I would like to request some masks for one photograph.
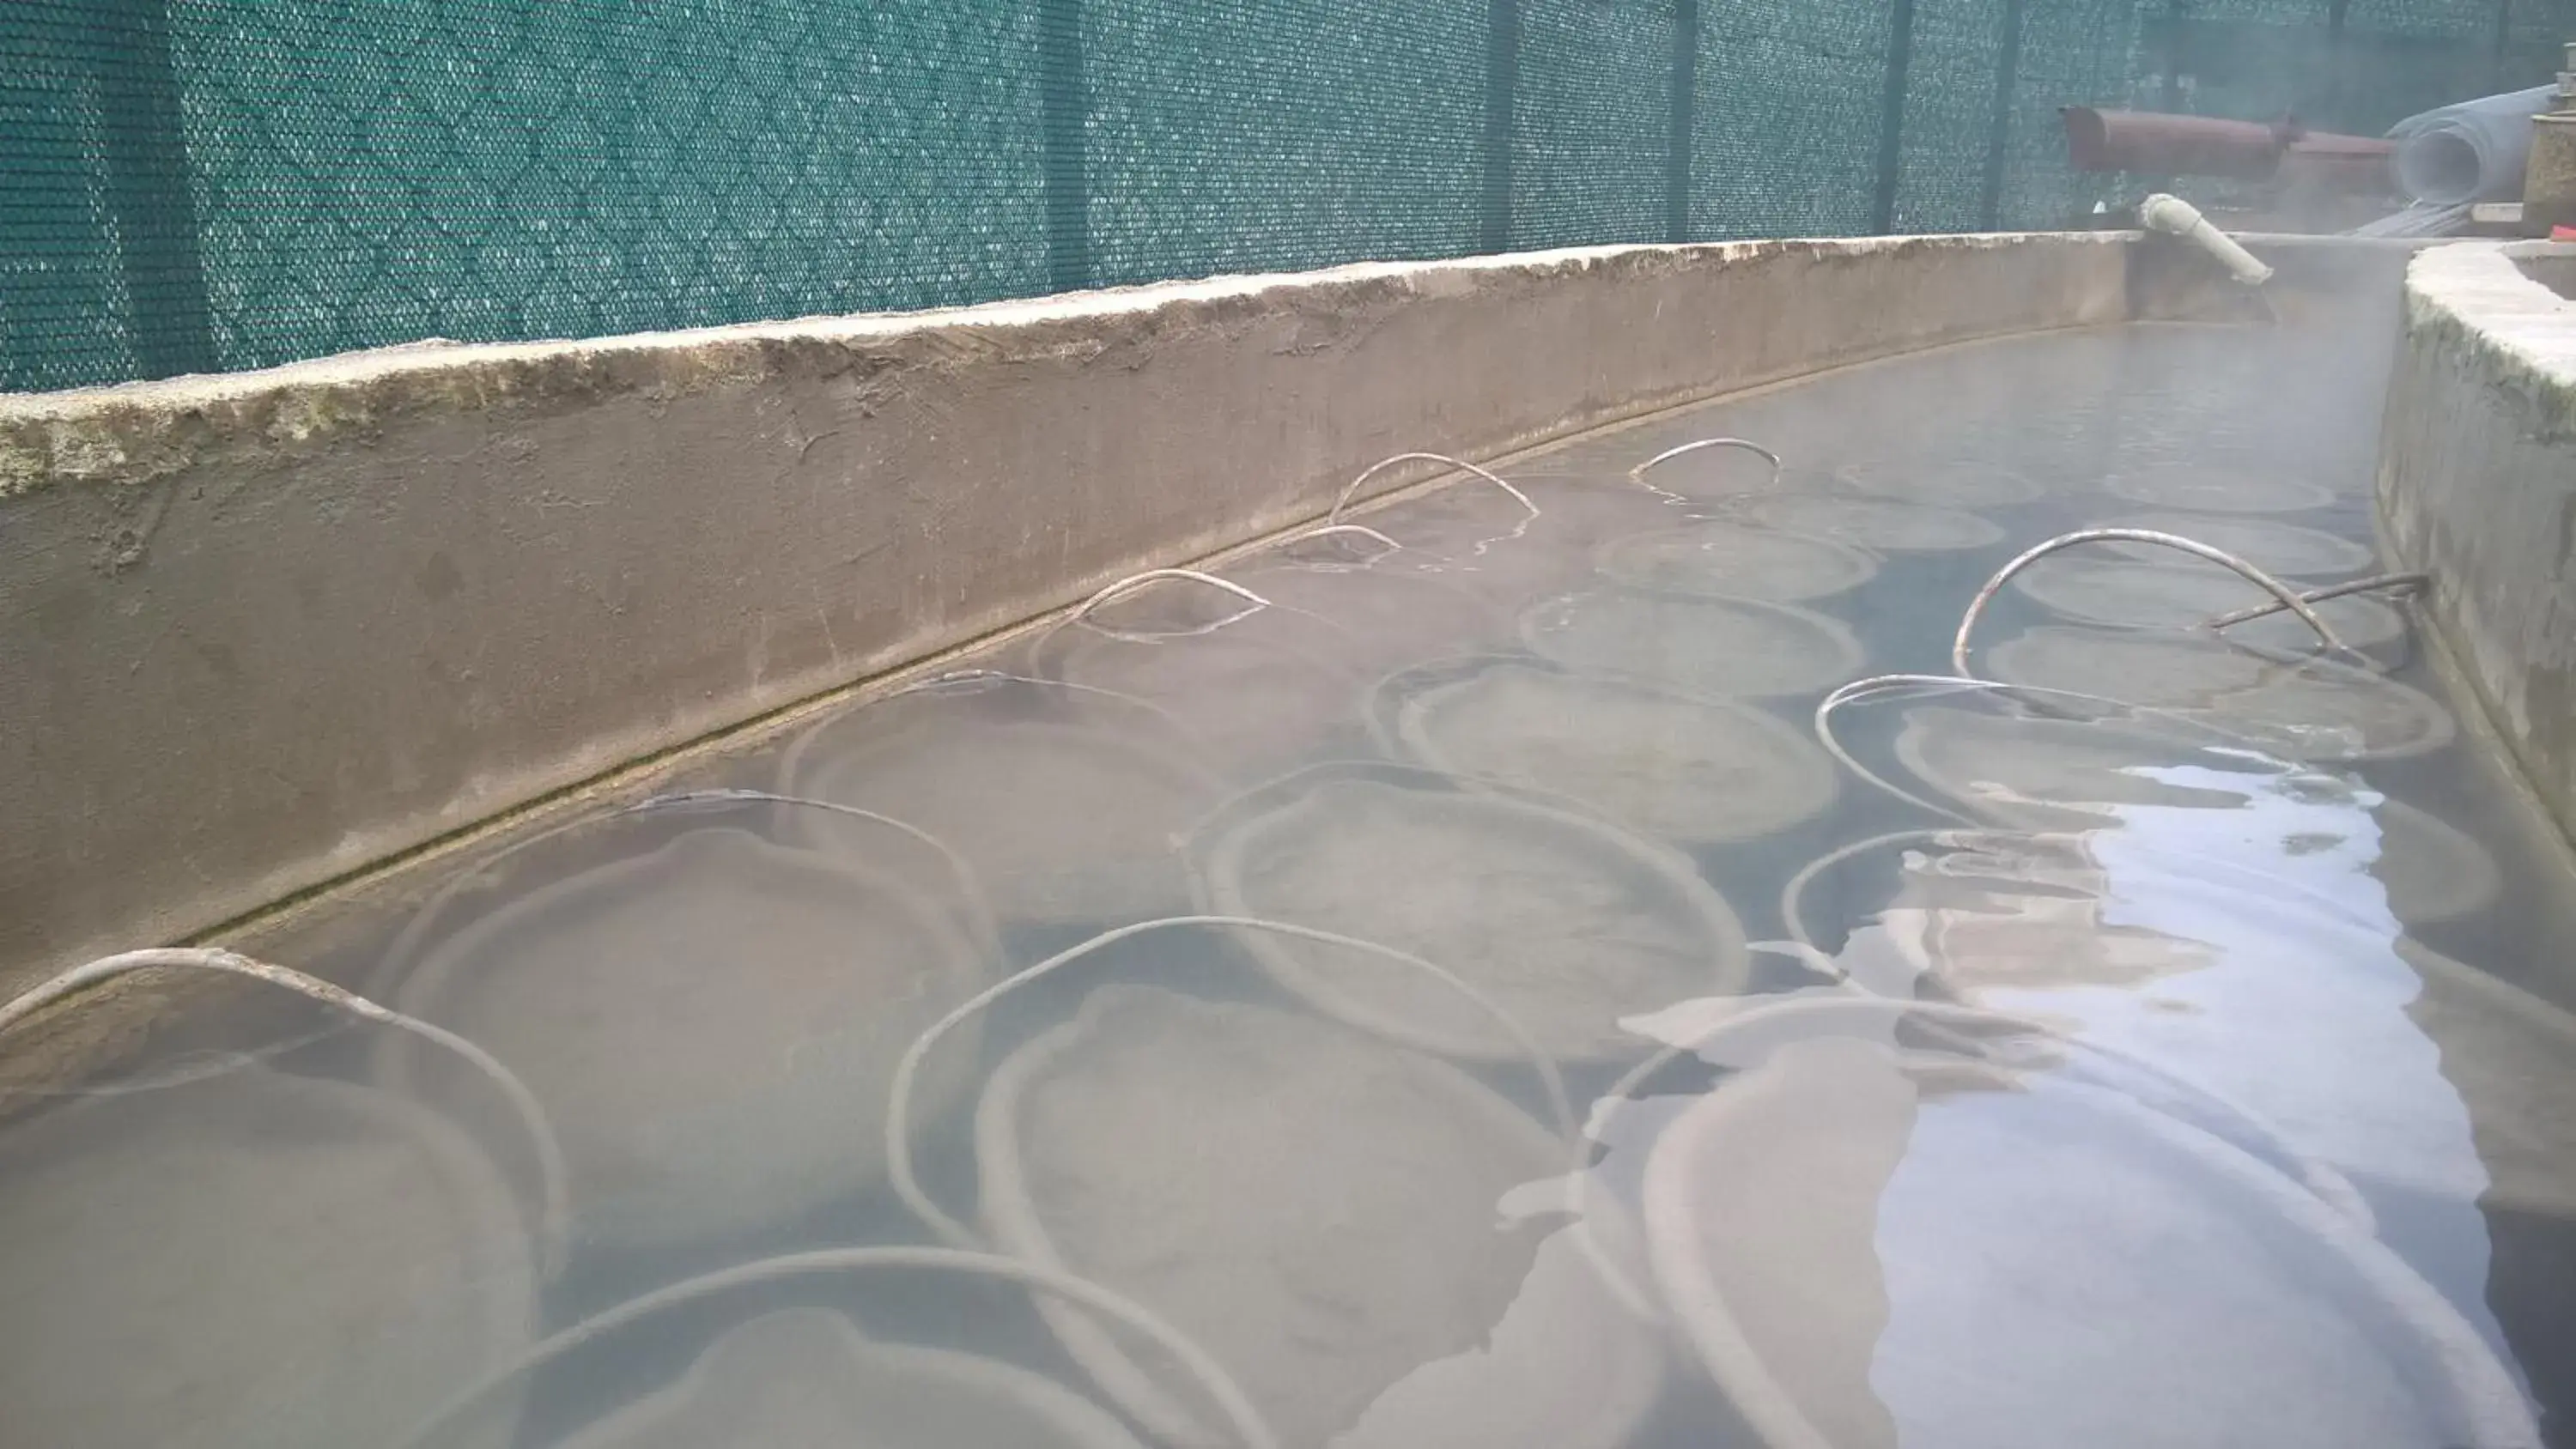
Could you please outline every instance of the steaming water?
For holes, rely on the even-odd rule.
[[[1286,1446],[2508,1445],[2576,1408],[2576,992],[2558,957],[2574,892],[2491,759],[2442,704],[2411,612],[2365,598],[2326,611],[2368,661],[2324,666],[2292,619],[2266,620],[2228,651],[2176,627],[2260,597],[2222,569],[2131,544],[2055,556],[1998,597],[1974,660],[2003,678],[2131,700],[1899,690],[1835,711],[1836,763],[1809,728],[1820,695],[1861,673],[1947,671],[1948,635],[1977,584],[2021,547],[2074,526],[2140,522],[2205,538],[2309,584],[2366,571],[2380,339],[2322,332],[2136,328],[2009,341],[1876,365],[1603,433],[1506,469],[1538,510],[1471,481],[1223,569],[1260,600],[1172,581],[684,783],[829,802],[727,796],[594,818],[490,854],[326,950],[272,952],[477,1041],[526,1082],[562,1155],[564,1250],[545,1251],[540,1150],[491,1077],[402,1032],[262,1002],[15,1101],[0,1129],[0,1392],[12,1445],[1226,1445],[1242,1432],[1184,1346],[961,1263],[1032,1263],[1112,1290],[1206,1353]],[[1367,941],[1179,924],[1112,939],[961,1015],[977,991],[1114,928],[1186,914],[1258,915]],[[1790,462],[1776,490],[1750,453],[1701,451],[1632,482],[1624,470],[1682,441],[1754,437]],[[932,1028],[895,1133],[929,1214],[889,1168],[887,1110],[905,1048]],[[892,1262],[839,1250],[946,1244],[986,1257]]]

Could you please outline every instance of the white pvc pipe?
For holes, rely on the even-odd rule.
[[[2191,241],[2218,259],[2236,281],[2249,286],[2258,286],[2272,278],[2273,270],[2208,221],[2196,207],[2171,194],[2157,193],[2146,198],[2139,207],[2140,222],[2148,229],[2163,232]]]

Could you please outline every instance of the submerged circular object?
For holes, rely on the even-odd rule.
[[[2105,479],[2103,487],[2114,495],[2138,504],[2221,513],[2258,514],[2297,512],[2326,507],[2335,502],[2335,493],[2322,485],[2273,473],[2180,464],[2115,472]]]
[[[1050,1379],[997,1360],[953,1350],[873,1341],[843,1314],[820,1308],[789,1308],[762,1315],[727,1330],[706,1348],[681,1378],[559,1442],[561,1449],[701,1449],[717,1445],[757,1446],[761,1449],[821,1449],[862,1443],[887,1449],[964,1449],[968,1446],[1026,1446],[1030,1449],[1142,1449],[1135,1437],[1104,1409]]]
[[[2161,562],[2058,556],[2046,558],[2013,576],[2012,586],[2025,596],[2064,617],[2088,624],[2161,629],[2190,629],[2226,612],[2272,601],[2272,596],[2226,567],[2167,549]],[[2347,645],[2360,650],[2401,640],[2408,628],[2404,616],[2384,599],[2352,594],[2311,606]],[[2225,637],[2260,647],[2295,650],[2315,646],[2318,638],[2304,621],[2286,611],[2230,627]]]
[[[2045,491],[2037,481],[2005,467],[1971,462],[1926,463],[1890,462],[1847,465],[1835,471],[1836,479],[1867,494],[1934,506],[1976,509],[2026,504],[2041,497]]]
[[[1330,651],[1344,642],[1320,621],[1262,609],[1201,633],[1146,634],[1106,632],[1075,622],[1050,633],[1037,647],[1038,669],[1050,679],[1120,695],[1152,706],[1182,726],[1218,768],[1231,778],[1262,779],[1320,752],[1356,723],[1352,708],[1365,682]],[[1103,751],[1091,751],[1088,768],[1109,764]]]
[[[2260,747],[2299,761],[2334,761],[2402,757],[2447,746],[2457,729],[2449,709],[2423,692],[2379,675],[2324,658],[2284,659],[2253,652],[2216,637],[2042,626],[1997,645],[1986,658],[1987,673],[2004,683],[2073,691],[2175,713],[2241,736]]]
[[[2289,770],[2224,747],[2223,739],[2181,726],[2161,731],[2141,723],[2058,719],[1928,705],[1907,712],[1893,750],[1914,777],[1983,819],[2034,831],[2083,830],[2116,823],[2122,806],[2167,806],[2234,809],[2288,782]],[[2420,924],[2469,914],[2491,903],[2501,890],[2501,871],[2488,851],[2457,829],[2406,803],[2388,799],[2366,806],[2356,797],[2351,804],[2351,830],[2373,829],[2379,838],[2370,871],[2384,886],[2391,913],[2401,922]],[[2302,797],[2319,803],[2345,786],[2304,773],[2296,782]],[[2288,844],[2314,852],[2342,844],[2345,836],[2311,834]],[[2170,777],[2176,765],[2197,767],[2189,782]],[[2231,773],[2246,781],[2240,790],[2226,783]]]
[[[1583,1225],[1497,1211],[1512,1191],[1563,1173],[1568,1146],[1461,1069],[1313,1017],[1252,1004],[1209,1002],[1156,988],[1112,985],[1092,992],[1075,1019],[1032,1040],[995,1071],[976,1117],[976,1149],[987,1221],[1002,1250],[1063,1268],[1137,1300],[1226,1363],[1288,1449],[1407,1449],[1432,1441],[1526,1449],[1615,1449],[1653,1405],[1664,1371],[1661,1329],[1618,1305],[1574,1235],[1609,1230],[1591,1208]],[[1081,1312],[1041,1298],[1041,1313],[1104,1390],[1165,1443],[1224,1445],[1166,1360],[1135,1353]]]
[[[1318,649],[1349,678],[1365,679],[1420,661],[1487,646],[1508,632],[1505,616],[1485,598],[1444,575],[1393,567],[1401,555],[1378,561],[1388,567],[1308,564],[1255,560],[1226,574],[1283,608],[1297,610],[1331,627],[1331,637],[1317,639]],[[1346,713],[1362,687],[1355,682],[1339,700]]]
[[[2003,543],[2007,533],[1998,525],[1973,513],[1926,505],[1813,493],[1780,493],[1729,500],[1726,517],[1751,525],[1775,528],[1867,549],[1890,552],[1976,551]]]
[[[1875,559],[1846,544],[1791,532],[1752,528],[1722,520],[1710,520],[1616,539],[1595,553],[1596,571],[1616,583],[1648,590],[1790,602],[1844,593],[1869,581],[1879,571]]]
[[[1575,673],[1524,659],[1490,658],[1417,668],[1381,684],[1375,720],[1403,753],[1430,767],[1564,796],[1644,834],[1693,843],[1735,842],[1767,836],[1822,814],[1836,798],[1838,779],[1831,761],[1808,736],[1763,711],[1740,704],[1696,698],[1641,681]]]
[[[2576,1216],[2576,1078],[2567,1068],[2576,1058],[2576,1014],[2529,991],[2408,940],[2399,941],[2398,952],[2423,980],[2423,991],[2406,1009],[2417,1026],[2441,1048],[2441,1073],[2458,1093],[2476,1126],[2478,1155],[2490,1179],[2482,1202],[2560,1222]]]
[[[960,919],[929,907],[919,884],[823,853],[777,845],[741,828],[694,826],[659,842],[610,841],[607,860],[565,874],[515,880],[505,866],[491,885],[434,903],[398,953],[386,994],[399,1009],[457,1032],[515,1067],[561,1139],[570,1175],[576,1238],[585,1245],[634,1249],[731,1235],[790,1219],[874,1182],[884,1166],[867,1134],[909,1038],[984,981],[985,950]],[[467,1104],[490,1094],[412,1037],[385,1041],[379,1059],[386,1077]],[[953,1074],[934,1088],[953,1096],[964,1082]]]
[[[1751,973],[1744,935],[1732,909],[1679,854],[1592,818],[1495,793],[1463,793],[1441,782],[1401,783],[1355,768],[1293,778],[1232,803],[1209,827],[1199,864],[1209,909],[1333,931],[1412,953],[1465,979],[1558,1060],[1600,1060],[1629,1054],[1642,1045],[1619,1019],[1683,999],[1740,991]],[[1473,1060],[1519,1061],[1523,1051],[1506,1030],[1440,982],[1340,948],[1253,932],[1243,943],[1284,986],[1330,1015],[1409,1045]]]
[[[2496,859],[2483,845],[2454,826],[2408,803],[2386,798],[2368,810],[2378,836],[2377,856],[2370,871],[2384,886],[2390,911],[2402,924],[2419,925],[2471,915],[2493,903],[2502,892],[2502,875]],[[2312,844],[2320,848],[2341,842],[2320,838]]]
[[[1589,572],[1590,550],[1610,538],[1666,525],[1681,517],[1678,503],[1625,479],[1609,482],[1528,477],[1514,483],[1540,512],[1533,514],[1489,483],[1471,479],[1354,519],[1396,539],[1404,548],[1375,562],[1380,571],[1415,571],[1471,591],[1493,606],[1516,609],[1530,598],[1578,584]]]
[[[11,1310],[0,1330],[0,1385],[13,1441],[34,1445],[252,1445],[307,1449],[396,1443],[449,1398],[513,1360],[532,1341],[537,1283],[527,1215],[496,1167],[455,1125],[389,1092],[245,1066],[176,1086],[64,1101],[0,1127],[0,1298]],[[476,1446],[499,1449],[512,1442],[516,1413],[496,1413]]]
[[[2080,830],[2115,822],[2122,806],[2234,808],[2286,771],[2278,762],[2212,753],[2226,738],[2179,720],[2163,725],[2136,720],[2069,719],[1927,703],[1906,711],[1893,745],[1894,755],[1916,778],[1983,819],[2032,831]],[[2186,783],[2152,771],[2184,762],[2221,775],[2240,772],[2247,780],[2240,790],[2206,773]]]
[[[1521,635],[1531,651],[1567,667],[1632,675],[1705,696],[1755,698],[1819,693],[1859,674],[1868,656],[1855,634],[1840,621],[1795,606],[1740,599],[1611,589],[1568,595],[1540,603],[1521,615]]]
[[[1171,914],[1187,903],[1186,874],[1172,843],[1225,794],[1225,786],[1193,737],[1163,714],[1139,702],[1005,679],[969,681],[857,708],[816,726],[798,741],[784,760],[784,793],[877,811],[915,825],[941,840],[971,865],[1001,921],[1031,926],[1082,925]],[[812,811],[796,818],[817,842],[837,849],[861,828]]]
[[[2135,1446],[2242,1442],[2324,1449],[2362,1443],[2423,1449],[2534,1444],[2536,1431],[2510,1377],[2459,1313],[2387,1248],[2287,1176],[2215,1137],[2117,1093],[2052,1074],[1897,1051],[1880,1041],[1831,1036],[1788,1042],[1686,1106],[1654,1143],[1643,1185],[1648,1239],[1659,1288],[1708,1371],[1766,1445]]]
[[[2316,529],[2248,516],[2160,512],[2110,519],[2102,526],[2150,530],[2180,535],[2221,549],[2279,577],[2332,577],[2355,573],[2372,565],[2375,556],[2369,546],[2359,541]],[[2131,541],[2109,541],[2096,546],[2104,552],[2150,562],[2169,562],[2177,556],[2170,547]]]

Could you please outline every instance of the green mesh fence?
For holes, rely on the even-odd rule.
[[[2057,106],[2134,104],[2374,129],[2421,105],[2545,77],[2557,37],[2576,30],[2574,0],[660,0],[7,0],[0,26],[0,389],[26,390],[250,367],[423,338],[528,339],[947,304],[1160,278],[1578,244],[2070,224],[2105,190],[2064,170]]]

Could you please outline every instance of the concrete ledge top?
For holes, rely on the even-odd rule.
[[[1434,261],[1357,263],[1315,272],[1224,276],[914,312],[857,314],[565,341],[471,344],[433,340],[249,371],[42,393],[0,394],[0,499],[70,484],[108,486],[148,481],[212,459],[256,466],[266,454],[287,462],[337,435],[362,434],[395,417],[422,412],[552,412],[622,395],[673,397],[787,375],[832,375],[892,366],[1043,358],[1070,351],[1093,356],[1121,329],[1138,336],[1225,324],[1298,297],[1328,308],[1479,291],[1576,274],[1644,275],[1799,256],[1823,263],[1895,254],[1984,251],[2029,244],[2036,234],[1983,234],[1580,248]],[[2124,246],[2130,233],[2040,234],[2057,245]]]
[[[2495,378],[2536,408],[2541,436],[2548,441],[2576,438],[2576,304],[2544,284],[2523,265],[2534,260],[2576,259],[2576,246],[2547,243],[2467,243],[2434,248],[2419,255],[2409,266],[2407,288],[2410,327],[2448,330],[2454,342],[2493,371]]]

